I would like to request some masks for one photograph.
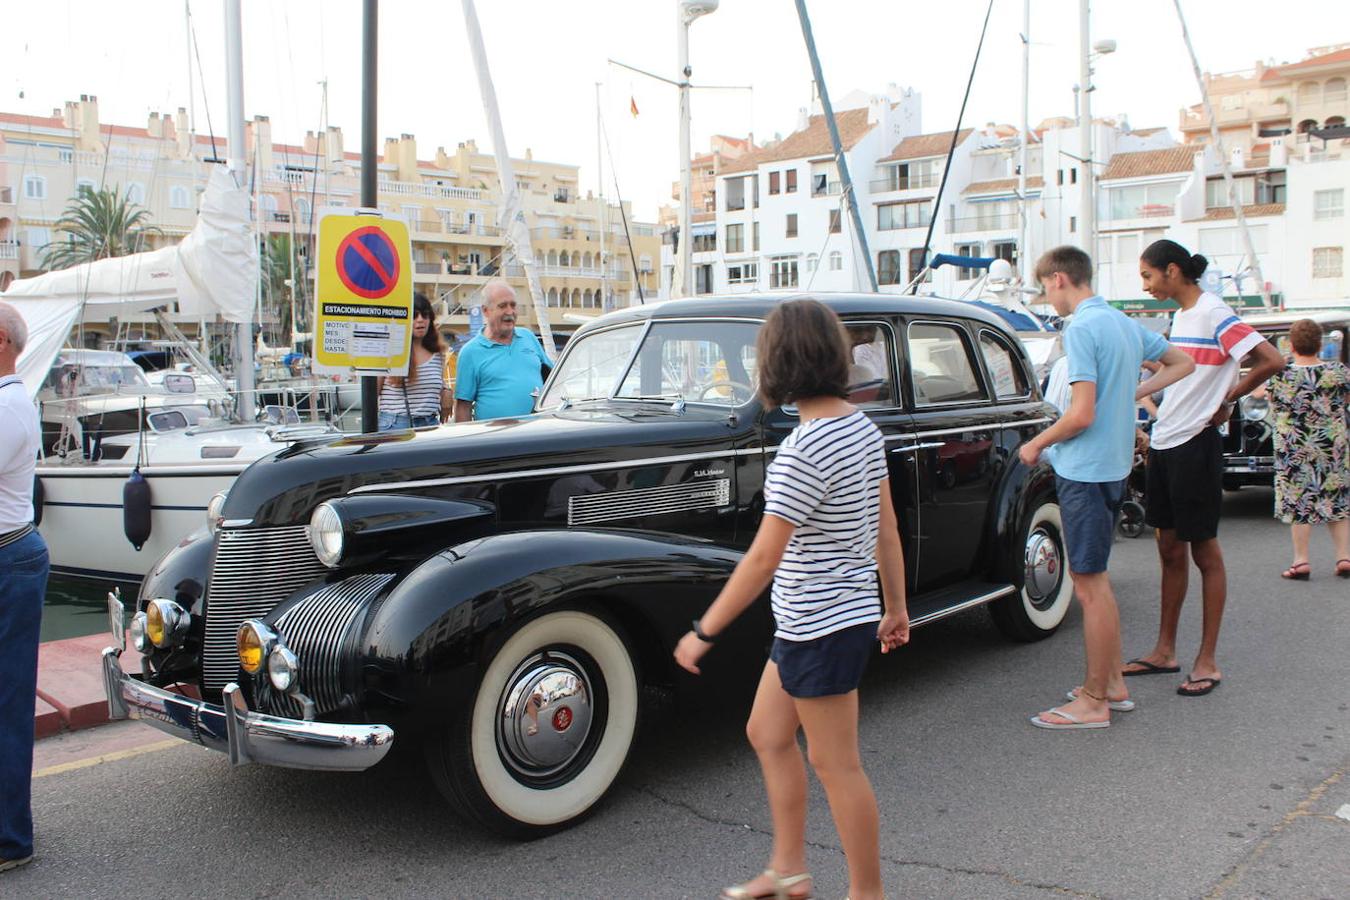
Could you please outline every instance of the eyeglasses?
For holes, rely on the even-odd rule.
[[[432,318],[432,314],[430,310],[419,308],[415,308],[413,312],[414,318],[421,318],[430,319]]]

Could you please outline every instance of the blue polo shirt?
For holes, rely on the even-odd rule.
[[[533,401],[532,392],[542,386],[541,365],[551,368],[552,364],[535,335],[525,328],[515,327],[511,344],[499,344],[480,333],[460,351],[456,369],[455,396],[459,401],[475,402],[474,418],[479,420],[527,415],[532,411]]]
[[[1085,482],[1113,482],[1126,478],[1132,466],[1135,424],[1136,393],[1142,360],[1158,360],[1169,346],[1166,340],[1110,306],[1098,295],[1079,302],[1062,336],[1068,362],[1068,383],[1089,381],[1096,384],[1096,403],[1093,423],[1082,432],[1046,451],[1054,470],[1060,477]]]

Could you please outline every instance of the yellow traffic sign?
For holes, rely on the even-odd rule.
[[[318,262],[316,292],[314,367],[316,372],[406,375],[410,356],[413,291],[413,269],[410,237],[406,224],[400,220],[343,209],[322,215],[318,223]]]

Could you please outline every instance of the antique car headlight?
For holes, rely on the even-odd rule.
[[[131,620],[130,629],[134,648],[141,653],[147,653],[151,645],[147,633],[147,613],[138,611]]]
[[[273,687],[278,691],[286,693],[296,686],[299,666],[298,659],[292,651],[281,643],[277,643],[267,657],[267,667],[269,679]]]
[[[1241,413],[1244,420],[1251,422],[1263,421],[1269,415],[1269,399],[1246,396],[1240,402]]]
[[[145,613],[145,634],[154,646],[163,649],[178,645],[186,634],[190,623],[190,616],[180,605],[172,600],[157,597],[147,603]]]
[[[255,675],[261,672],[268,657],[277,643],[277,636],[269,626],[257,619],[248,619],[241,624],[237,633],[237,650],[240,666],[248,674]]]
[[[343,550],[344,536],[342,522],[337,512],[329,502],[323,502],[317,507],[312,515],[308,531],[311,545],[317,557],[322,564],[331,568],[337,567],[341,560]]]
[[[227,495],[227,491],[220,491],[213,495],[209,502],[206,510],[207,526],[209,531],[213,534],[217,531],[223,518],[223,508]]]

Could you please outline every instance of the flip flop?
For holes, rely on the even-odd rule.
[[[1134,700],[1128,698],[1124,700],[1107,700],[1108,707],[1111,711],[1122,712],[1132,711],[1137,708]],[[1079,696],[1072,690],[1066,692],[1066,697],[1072,701],[1079,699]]]
[[[1310,580],[1310,566],[1308,562],[1296,562],[1281,573],[1281,577],[1288,580],[1296,580],[1305,581]]]
[[[1350,559],[1338,559],[1336,563],[1336,568],[1335,573],[1338,577],[1345,578],[1350,578]]]
[[[1135,671],[1127,671],[1122,668],[1122,676],[1127,677],[1158,674],[1170,674],[1179,673],[1180,669],[1179,665],[1169,666],[1159,666],[1142,659],[1133,659],[1128,661],[1125,665],[1133,665],[1143,667],[1142,669]]]
[[[1109,720],[1097,722],[1085,722],[1073,715],[1066,712],[1061,708],[1054,708],[1047,712],[1066,720],[1064,723],[1054,722],[1044,719],[1038,714],[1030,718],[1031,723],[1037,727],[1050,730],[1074,730],[1106,728],[1111,724]]]
[[[1181,696],[1196,697],[1205,695],[1211,692],[1220,685],[1222,679],[1208,678],[1188,678],[1187,681],[1177,688],[1176,693]],[[1185,687],[1188,685],[1195,685],[1205,684],[1203,688],[1189,690]]]

